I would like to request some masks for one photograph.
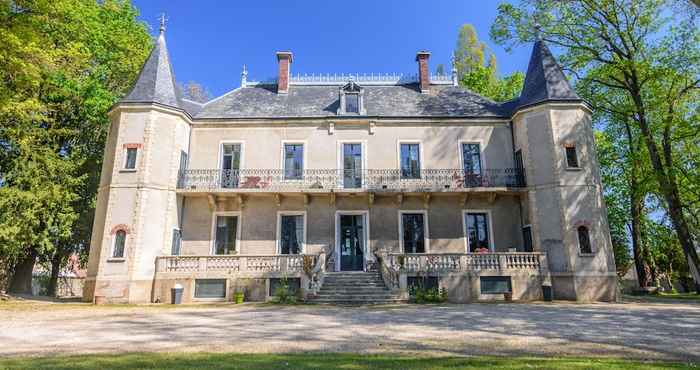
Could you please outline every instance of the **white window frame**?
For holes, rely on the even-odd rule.
[[[486,213],[487,217],[489,236],[489,251],[494,254],[495,250],[494,237],[494,229],[492,215],[492,211],[487,209],[463,209],[462,214],[461,220],[463,231],[463,236],[465,248],[465,253],[473,253],[469,251],[469,237],[466,222],[466,215],[470,213]]]
[[[404,248],[403,222],[402,214],[423,214],[424,220],[424,241],[425,251],[421,254],[426,254],[430,253],[429,236],[429,231],[428,210],[398,210],[398,232],[400,249],[403,253],[407,253]]]
[[[111,241],[110,246],[111,246],[108,260],[117,261],[126,260],[127,254],[127,241],[129,237],[129,231],[122,229],[117,229],[111,236]],[[120,257],[114,256],[114,254],[116,247],[116,236],[119,231],[123,231],[125,233],[124,244],[123,256]]]
[[[424,145],[422,140],[414,139],[401,139],[397,141],[397,168],[399,171],[399,177],[400,181],[420,181],[423,177],[423,170],[426,169],[426,164],[424,160]],[[401,178],[401,144],[418,144],[419,148],[419,158],[420,164],[419,171],[421,176],[417,179]]]
[[[344,144],[361,144],[361,149],[363,172],[366,172],[368,168],[367,165],[367,140],[338,140],[336,145],[337,147],[336,153],[337,157],[336,164],[337,162],[337,170],[340,175],[344,169],[343,164],[343,150]],[[344,180],[343,176],[339,176],[338,185],[342,188],[344,188]],[[365,187],[365,179],[363,177],[362,185],[361,189]],[[357,189],[355,188],[348,188],[351,189]]]
[[[282,172],[281,181],[288,182],[295,182],[303,181],[304,173],[308,168],[308,159],[307,161],[308,153],[308,146],[306,140],[282,140],[280,147],[280,168]],[[302,179],[285,179],[285,146],[288,144],[301,144],[303,148],[303,154]]]
[[[235,248],[236,252],[234,255],[241,253],[242,216],[242,212],[238,211],[217,211],[212,213],[212,218],[210,234],[210,256],[227,256],[231,254],[216,254],[216,221],[218,216],[237,216],[237,227],[236,242]]]
[[[276,253],[281,255],[281,222],[282,216],[303,216],[303,239],[299,253],[299,254],[303,254],[306,252],[307,236],[307,211],[278,211],[277,214],[276,237]]]
[[[580,151],[579,153],[578,147],[576,144],[572,144],[568,143],[562,146],[563,150],[564,158],[565,165],[567,170],[574,170],[574,171],[582,169],[581,164]],[[574,167],[570,166],[569,167],[567,149],[569,148],[573,148],[576,156],[576,161],[577,166]]]
[[[475,144],[479,145],[480,159],[481,175],[484,175],[485,170],[486,166],[486,162],[484,156],[484,146],[482,140],[459,140],[458,147],[458,151],[459,167],[460,171],[464,169],[464,161],[462,148],[464,144]]]
[[[137,171],[139,167],[139,163],[138,163],[140,155],[140,148],[138,147],[124,147],[123,150],[123,161],[121,171],[124,172],[135,172]],[[128,150],[130,149],[135,149],[136,153],[134,163],[134,168],[127,168],[128,156]]]
[[[364,259],[363,264],[363,271],[367,271],[367,262],[369,257],[367,252],[370,250],[370,216],[368,210],[337,210],[335,213],[335,247],[334,249],[336,258],[335,259],[335,271],[341,271],[340,236],[340,215],[362,215],[364,224],[364,236],[363,255]]]
[[[590,257],[595,256],[597,249],[594,243],[592,236],[592,229],[590,225],[574,225],[573,230],[574,236],[576,240],[577,252],[579,256]],[[591,248],[591,253],[582,253],[578,232],[578,228],[582,226],[586,227],[588,234],[589,241]]]
[[[223,140],[219,142],[218,156],[217,159],[217,170],[221,170],[223,159],[223,149],[224,145],[229,144],[236,144],[240,145],[240,159],[239,168],[240,170],[244,169],[245,157],[245,141],[241,140]],[[189,162],[189,156],[188,159]]]

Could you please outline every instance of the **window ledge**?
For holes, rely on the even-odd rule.
[[[126,258],[111,257],[113,258],[107,258],[106,262],[111,263],[122,263],[126,261]]]
[[[567,167],[566,170],[569,171],[583,171],[583,168],[581,167]]]
[[[137,169],[122,169],[118,172],[123,173],[132,173],[137,172]]]
[[[593,253],[584,253],[580,252],[577,254],[581,257],[594,257],[595,255],[594,251]]]

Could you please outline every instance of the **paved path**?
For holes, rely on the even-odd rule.
[[[380,352],[417,352],[440,355],[492,354],[497,355],[523,354],[538,355],[622,356],[632,358],[646,358],[700,361],[700,304],[599,304],[589,305],[556,303],[552,304],[485,304],[426,306],[363,307],[285,306],[251,304],[207,307],[98,307],[92,306],[29,310],[18,309],[4,310],[0,305],[0,356],[63,354],[99,352],[154,351],[227,351],[250,352],[345,351],[373,353]]]

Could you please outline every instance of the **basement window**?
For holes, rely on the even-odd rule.
[[[498,294],[511,293],[512,291],[511,276],[482,276],[480,278],[481,294]]]
[[[226,279],[195,279],[195,285],[194,298],[226,298]]]

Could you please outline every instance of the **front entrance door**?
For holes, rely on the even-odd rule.
[[[363,215],[351,214],[341,214],[339,217],[339,238],[340,260],[340,271],[362,271],[364,268],[364,246],[365,240],[364,219]]]

